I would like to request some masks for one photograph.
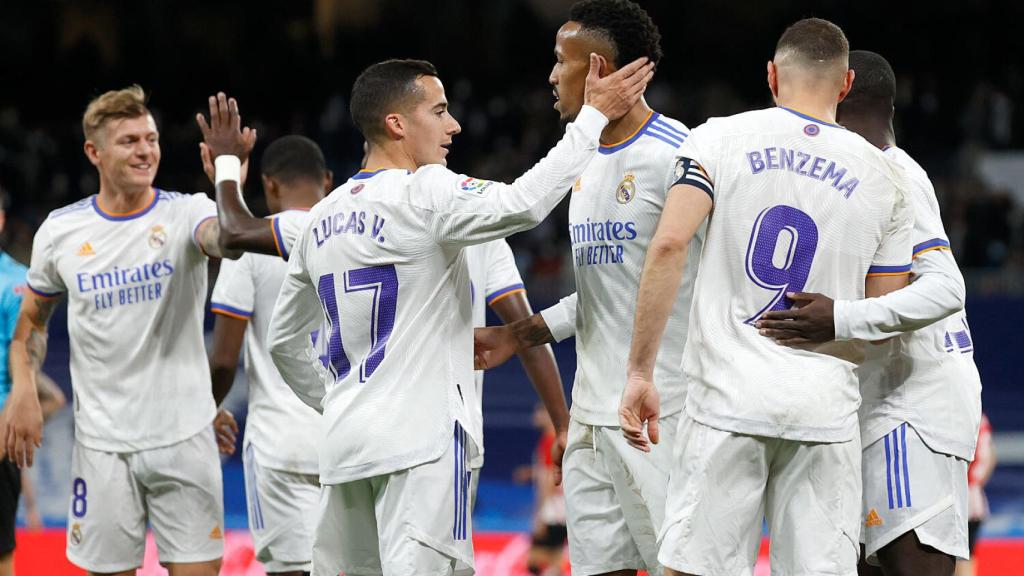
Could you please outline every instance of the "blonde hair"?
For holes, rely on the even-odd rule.
[[[95,98],[88,104],[82,119],[82,126],[86,140],[94,140],[101,128],[110,120],[130,118],[135,118],[149,114],[149,110],[146,106],[146,95],[141,86],[135,84],[131,86],[120,90],[109,91]]]

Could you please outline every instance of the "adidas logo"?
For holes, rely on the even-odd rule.
[[[873,507],[869,512],[864,523],[866,527],[871,527],[880,526],[884,524],[884,522],[877,512]]]
[[[75,255],[80,256],[94,256],[96,253],[93,248],[89,242],[84,242]]]
[[[215,525],[215,527],[210,531],[209,538],[213,540],[219,540],[223,539],[223,534],[219,525]]]

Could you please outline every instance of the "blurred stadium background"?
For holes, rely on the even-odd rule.
[[[194,113],[204,108],[206,95],[222,89],[239,99],[244,121],[259,130],[255,170],[261,149],[278,136],[297,132],[319,142],[339,183],[358,169],[363,142],[348,118],[347,96],[353,78],[367,64],[389,57],[423,57],[438,65],[455,116],[463,126],[448,162],[454,170],[492,179],[511,179],[533,164],[553,143],[560,132],[547,79],[552,62],[553,37],[573,0],[299,0],[269,3],[152,0],[132,3],[111,0],[39,1],[0,3],[0,185],[12,196],[3,248],[26,264],[34,230],[50,210],[98,191],[97,175],[83,154],[80,115],[91,96],[136,82],[148,90],[162,135],[163,160],[156,184],[168,190],[213,192],[199,165]],[[899,143],[927,168],[933,180],[953,248],[968,280],[968,306],[984,388],[983,401],[994,428],[1000,463],[988,489],[994,515],[983,528],[985,543],[979,553],[982,574],[1024,574],[1024,389],[1018,355],[1024,309],[1024,42],[1018,28],[1024,12],[1021,2],[982,0],[960,3],[849,2],[844,1],[641,1],[661,28],[666,56],[647,95],[651,106],[694,127],[708,118],[771,105],[763,68],[782,29],[797,18],[814,15],[829,18],[844,28],[853,46],[885,54],[897,72],[899,91],[896,114]],[[482,542],[478,555],[482,574],[520,574],[532,506],[530,487],[512,482],[513,469],[529,462],[537,436],[530,419],[536,397],[516,362],[488,375],[484,400],[488,458],[475,522]],[[62,574],[54,563],[62,559],[72,434],[70,407],[47,425],[44,447],[33,473],[47,530],[20,534],[18,560],[22,574]],[[544,225],[510,239],[535,308],[542,308],[573,289],[564,204]],[[224,574],[262,574],[247,552],[241,464],[237,456],[225,461],[227,525],[231,530]],[[61,311],[54,320],[47,369],[70,397],[66,316]],[[555,347],[564,382],[570,386],[576,357],[571,343]],[[263,209],[258,179],[251,178],[245,194],[257,214]],[[230,399],[236,415],[244,419],[245,387],[237,384]],[[143,574],[163,573],[151,560]]]

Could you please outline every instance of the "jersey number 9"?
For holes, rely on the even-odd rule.
[[[793,305],[792,301],[785,297],[786,292],[802,292],[808,278],[818,242],[818,232],[816,224],[808,214],[796,208],[784,204],[764,209],[758,216],[751,233],[746,256],[746,274],[756,285],[776,293],[767,304],[744,323],[751,324],[767,311],[787,309]]]

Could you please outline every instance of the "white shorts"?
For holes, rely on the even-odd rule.
[[[703,425],[684,413],[680,422],[659,557],[663,565],[678,571],[706,576],[750,576],[753,572],[760,545],[763,519],[766,515],[772,540],[770,559],[773,575],[857,575],[860,493],[860,438],[844,443],[807,443],[782,439],[735,434]]]
[[[563,477],[570,556],[573,575],[585,576],[626,569],[643,569],[654,574],[662,573],[657,561],[659,532],[664,516],[665,499],[678,414],[662,419],[660,423],[661,439],[647,454],[629,446],[619,427],[591,426],[572,419],[569,424],[567,449],[563,459]]]
[[[246,441],[243,458],[249,526],[253,539],[256,558],[261,562],[268,573],[297,571],[306,573],[312,569],[312,550],[321,490],[318,474],[305,474],[268,468],[260,465],[254,445]]]
[[[170,446],[128,453],[96,451],[75,442],[72,457],[72,484],[67,533],[67,557],[74,564],[89,571],[106,573],[125,571],[142,566],[144,556],[147,519],[152,527],[161,564],[205,562],[221,558],[223,551],[223,496],[221,468],[212,425],[192,437]]]
[[[336,576],[341,571],[347,576],[451,576],[458,560],[472,569],[474,565],[472,542],[472,521],[469,511],[469,479],[466,432],[456,423],[453,443],[439,459],[397,472],[341,484],[324,486],[320,503],[320,514],[313,550],[313,576]]]
[[[868,562],[877,565],[877,551],[900,536],[914,530],[921,543],[958,558],[968,559],[967,482],[968,462],[954,456],[933,452],[910,424],[903,423],[888,434],[864,449],[862,462],[863,480],[863,530],[861,536]]]

